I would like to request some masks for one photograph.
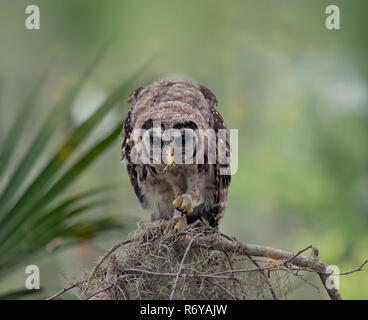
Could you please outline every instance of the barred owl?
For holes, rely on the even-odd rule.
[[[179,229],[199,219],[216,228],[225,211],[230,180],[230,161],[219,161],[219,149],[223,148],[226,160],[230,152],[229,139],[223,119],[216,108],[217,100],[214,94],[204,86],[185,81],[156,81],[156,82],[133,91],[128,100],[132,105],[126,117],[123,131],[122,162],[126,165],[131,184],[142,206],[150,211],[152,220],[162,219],[175,220],[175,229]],[[209,128],[216,134],[214,138],[204,134]],[[218,131],[225,131],[225,136],[217,136]],[[158,150],[158,158],[153,157],[153,150]],[[214,161],[210,161],[210,153],[214,154]],[[142,161],[143,153],[147,156],[146,161]],[[184,161],[189,157],[192,161]],[[172,132],[164,138],[167,132]],[[135,155],[133,160],[133,150]]]

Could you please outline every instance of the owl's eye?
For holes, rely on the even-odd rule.
[[[188,122],[178,123],[173,126],[174,129],[183,129],[183,128],[195,130],[199,128],[197,126],[194,122],[190,121],[186,121]]]
[[[142,129],[147,130],[151,129],[153,127],[153,123],[152,119],[147,120],[142,126]]]
[[[149,130],[153,128],[161,127],[161,130],[164,131],[165,129],[165,128],[164,124],[159,121],[153,121],[152,119],[149,119],[142,125],[142,129],[147,130]]]

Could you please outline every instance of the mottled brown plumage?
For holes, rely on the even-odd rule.
[[[216,108],[217,100],[214,94],[206,87],[186,81],[158,81],[140,88],[132,93],[128,101],[132,104],[125,121],[123,133],[122,160],[126,164],[131,183],[138,198],[143,207],[151,211],[153,220],[162,218],[169,219],[179,212],[173,206],[177,206],[179,210],[190,212],[193,208],[193,212],[187,215],[188,223],[200,218],[205,220],[211,225],[217,228],[219,220],[223,217],[227,200],[227,192],[230,182],[230,171],[226,174],[220,174],[221,168],[229,168],[229,164],[209,163],[207,150],[204,155],[204,163],[198,164],[179,164],[169,168],[164,164],[142,164],[132,161],[131,152],[136,143],[131,136],[134,129],[149,129],[159,121],[164,130],[174,128],[182,130],[200,129],[201,130],[212,129],[216,132],[220,129],[226,129],[224,121]],[[229,157],[230,149],[227,135],[224,142],[220,137],[218,143],[226,148],[226,153]]]

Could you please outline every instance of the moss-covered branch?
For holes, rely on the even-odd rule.
[[[289,282],[292,277],[299,278],[319,290],[317,286],[305,278],[303,272],[312,272],[317,274],[331,299],[338,300],[343,299],[333,281],[334,275],[329,272],[328,265],[318,259],[318,250],[309,246],[295,253],[261,245],[249,244],[241,242],[219,233],[207,226],[193,225],[178,233],[164,234],[167,221],[141,222],[133,235],[127,240],[118,242],[100,258],[86,279],[64,289],[49,298],[55,298],[73,288],[79,287],[81,299],[235,299],[259,299],[270,298],[277,299],[286,297]],[[358,268],[345,274],[362,270],[366,262]],[[308,250],[313,250],[309,256],[302,255]]]

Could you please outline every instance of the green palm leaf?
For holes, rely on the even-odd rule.
[[[54,107],[26,152],[17,165],[0,194],[0,279],[32,257],[34,259],[35,254],[45,255],[47,245],[55,239],[62,239],[57,249],[64,248],[74,244],[82,239],[88,238],[106,230],[123,226],[109,217],[91,220],[81,217],[85,213],[107,203],[107,197],[101,199],[100,194],[110,188],[95,188],[71,197],[64,198],[63,194],[78,177],[84,171],[115,142],[122,128],[122,122],[118,123],[102,138],[87,148],[82,155],[79,151],[81,146],[112,108],[121,100],[127,97],[139,75],[147,68],[146,64],[120,85],[116,89],[86,121],[71,130],[56,152],[52,153],[45,165],[41,168],[32,181],[28,182],[30,175],[38,165],[41,158],[46,154],[48,142],[57,129],[63,122],[72,102],[102,56],[106,49],[103,49],[84,71],[66,95]],[[14,148],[19,142],[25,132],[24,124],[36,104],[36,99],[44,81],[44,75],[24,102],[14,122],[2,143],[0,154],[0,178],[8,168],[8,164],[14,161]]]
[[[43,194],[41,199],[35,203],[35,205],[25,212],[25,215],[16,215],[6,229],[5,236],[0,246],[0,252],[6,252],[9,250],[14,250],[18,241],[23,238],[23,234],[20,232],[16,232],[22,225],[27,226],[26,231],[32,232],[33,224],[28,223],[30,216],[32,219],[45,218],[44,213],[41,211],[43,207],[63,191],[70,183],[74,181],[79,174],[84,170],[105,150],[109,147],[111,143],[115,141],[121,130],[121,123],[116,128],[101,141],[91,148],[85,155],[81,157],[77,163],[68,170],[54,185],[49,191]],[[0,261],[2,261],[1,257]]]
[[[42,87],[46,76],[50,68],[46,68],[38,82],[35,87],[24,101],[20,109],[17,114],[12,126],[5,138],[2,144],[0,154],[0,180],[3,175],[8,164],[10,159],[11,159],[15,148],[14,142],[19,140],[26,127],[27,121],[35,106],[37,98]]]
[[[44,151],[48,143],[61,122],[60,119],[63,119],[70,105],[86,81],[107,49],[104,47],[91,62],[65,96],[54,107],[23,157],[9,180],[9,182],[4,191],[0,197],[0,219],[2,219],[6,214],[9,207],[13,204],[13,200],[18,193],[20,187],[24,182]],[[17,134],[12,131],[23,124],[21,123],[15,123],[13,130],[10,131],[8,136],[12,138],[9,144],[15,146],[18,140],[14,140],[14,136]],[[34,100],[27,100],[28,104],[34,105]],[[31,98],[35,99],[37,95],[33,94]]]

